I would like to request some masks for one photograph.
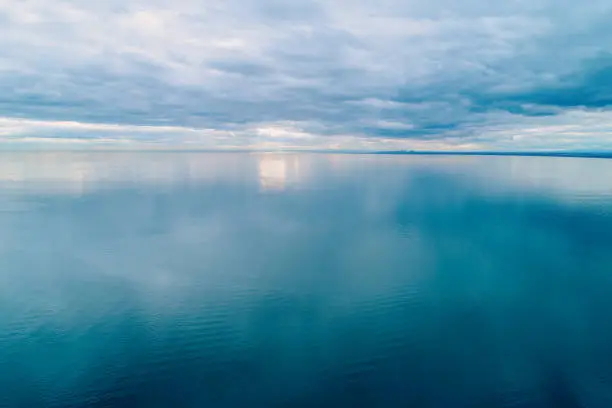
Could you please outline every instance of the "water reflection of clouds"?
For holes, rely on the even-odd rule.
[[[500,189],[512,192],[547,194],[560,199],[584,198],[593,199],[609,199],[612,195],[612,160],[604,159],[548,157],[506,156],[486,156],[418,155],[414,156],[398,155],[367,156],[358,161],[348,157],[338,156],[333,162],[335,170],[354,172],[363,169],[368,172],[376,171],[376,169],[387,168],[390,176],[393,172],[414,174],[435,173],[443,176],[467,178],[472,183],[480,182],[481,187],[487,189]]]
[[[479,179],[486,185],[502,189],[545,192],[559,196],[608,197],[612,194],[612,160],[598,159],[535,157],[433,156],[313,154],[298,154],[171,152],[142,153],[134,152],[24,152],[20,153],[0,153],[0,187],[3,191],[18,190],[22,192],[68,194],[79,195],[105,187],[123,184],[136,184],[161,186],[182,183],[228,182],[253,183],[263,192],[282,191],[295,186],[322,182],[330,177],[359,176],[373,181],[384,173],[384,184],[395,178],[406,180],[410,174],[436,173],[451,176],[465,176],[474,180]]]
[[[244,178],[244,168],[252,162],[249,155],[227,153],[221,154],[191,153],[122,153],[102,152],[89,153],[73,152],[47,152],[43,153],[6,153],[0,155],[0,186],[4,188],[12,187],[34,192],[80,194],[105,186],[129,183],[142,183],[146,185],[166,185],[174,183],[235,180]]]
[[[481,182],[483,188],[496,189],[510,193],[543,194],[565,201],[572,201],[577,197],[583,204],[587,200],[609,200],[612,196],[612,160],[604,159],[578,158],[543,157],[507,156],[473,156],[469,162],[465,156],[464,166],[457,165],[461,158],[449,166],[438,166],[436,170],[459,174],[466,177],[473,183]]]
[[[53,152],[29,153],[8,153],[0,154],[0,188],[7,189],[12,188],[35,193],[81,194],[101,188],[120,184],[167,185],[182,183],[223,182],[252,182],[258,184],[261,191],[281,191],[304,180],[317,166],[331,157],[326,155],[294,154],[203,153],[145,152],[141,153],[125,152]]]
[[[506,173],[512,183],[536,189],[569,196],[612,197],[612,160],[604,159],[572,158],[538,158],[534,160],[527,157],[513,157],[508,160],[508,171],[502,168],[501,172]]]
[[[304,156],[279,154],[263,154],[258,156],[259,183],[261,191],[282,191],[289,187],[290,185],[300,181],[303,169],[301,164],[306,158]]]
[[[174,355],[163,362],[163,372],[178,378],[186,373],[184,361],[195,361],[193,351],[210,346],[216,355],[237,356],[231,342],[248,346],[237,351],[264,355],[273,339],[275,347],[305,351],[304,344],[331,345],[324,350],[333,373],[338,354],[360,364],[363,356],[375,356],[372,373],[385,373],[386,361],[431,362],[436,365],[405,364],[401,378],[416,378],[415,391],[423,390],[434,366],[433,393],[449,367],[460,367],[462,378],[481,378],[538,367],[541,350],[548,350],[554,362],[583,356],[584,350],[595,350],[594,357],[604,355],[611,336],[605,323],[610,288],[609,221],[591,212],[569,212],[562,206],[546,205],[547,217],[542,217],[541,197],[534,193],[533,206],[490,196],[494,185],[553,188],[562,180],[575,192],[584,187],[603,194],[610,162],[592,160],[569,162],[538,158],[435,158],[311,155],[178,154],[90,156],[84,155],[28,156],[26,161],[0,161],[2,183],[38,181],[80,186],[93,195],[88,200],[52,197],[52,211],[32,209],[26,216],[0,218],[0,294],[6,321],[23,319],[41,344],[65,344],[66,355],[119,366],[129,360],[108,352],[128,344],[143,350],[139,358],[155,360],[154,344]],[[94,189],[109,182],[141,182],[145,188],[98,191]],[[569,364],[566,378],[581,386],[584,373],[607,373],[594,366],[575,372]],[[36,359],[31,366],[34,374],[52,372],[54,359]],[[208,180],[195,188],[178,188],[167,192],[158,185]],[[517,386],[529,391],[541,386],[537,371]],[[260,191],[282,191],[296,200],[272,200]],[[298,352],[297,364],[291,359],[286,366],[303,368],[310,355]],[[61,336],[52,336],[29,322],[57,328]],[[30,343],[13,339],[12,347],[23,347],[26,362]],[[178,333],[177,349],[168,348],[167,338]],[[99,346],[79,342],[89,333]],[[306,183],[317,188],[296,191],[293,186]],[[499,359],[500,354],[515,350],[516,358]],[[268,357],[261,364],[278,369]],[[54,346],[39,355],[54,355]],[[235,188],[224,188],[235,181],[243,184]],[[599,347],[594,347],[593,338],[601,339]],[[62,359],[61,367],[74,367]],[[276,362],[285,363],[288,353]]]

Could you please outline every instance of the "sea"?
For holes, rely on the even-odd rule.
[[[119,407],[142,408],[395,408],[612,408],[612,160],[599,158],[301,153],[48,151],[0,153],[0,407],[17,408]]]

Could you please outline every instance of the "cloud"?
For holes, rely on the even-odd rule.
[[[425,140],[377,137],[373,138],[366,135],[342,134],[326,135],[305,130],[309,123],[289,122],[253,123],[242,127],[236,126],[226,130],[172,126],[123,125],[66,121],[41,121],[37,120],[0,118],[0,142],[4,149],[58,148],[63,149],[95,149],[172,150],[206,149],[210,150],[223,149],[246,150],[313,150],[401,150],[469,150],[478,147],[462,139],[441,139]]]
[[[0,0],[0,50],[0,141],[14,144],[18,138],[30,138],[100,141],[112,134],[111,141],[220,147],[263,145],[312,147],[389,146],[452,148],[459,145],[485,149],[507,148],[576,149],[612,146],[612,139],[606,129],[595,130],[591,121],[608,122],[608,108],[612,102],[612,30],[609,26],[612,4],[600,0],[581,5],[564,1],[541,0],[506,2],[432,0],[428,2],[385,0],[364,2],[300,0],[288,3],[278,0],[247,1],[150,0],[90,2],[85,0],[25,1]],[[536,143],[522,143],[522,131],[565,121],[570,117],[589,137],[567,140],[567,132],[554,133]],[[282,136],[257,129],[290,129]],[[7,123],[14,125],[23,119],[22,128],[11,131]],[[65,126],[67,122],[83,125],[79,131]],[[515,139],[507,137],[510,128]]]

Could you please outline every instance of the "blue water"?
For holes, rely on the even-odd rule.
[[[116,153],[0,153],[0,407],[282,407],[591,408],[612,406],[612,160],[531,157],[375,156],[302,154]]]

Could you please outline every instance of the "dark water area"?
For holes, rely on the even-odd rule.
[[[612,408],[612,160],[544,157],[375,156],[308,154],[106,153],[0,153],[0,407],[274,407],[555,408]]]

